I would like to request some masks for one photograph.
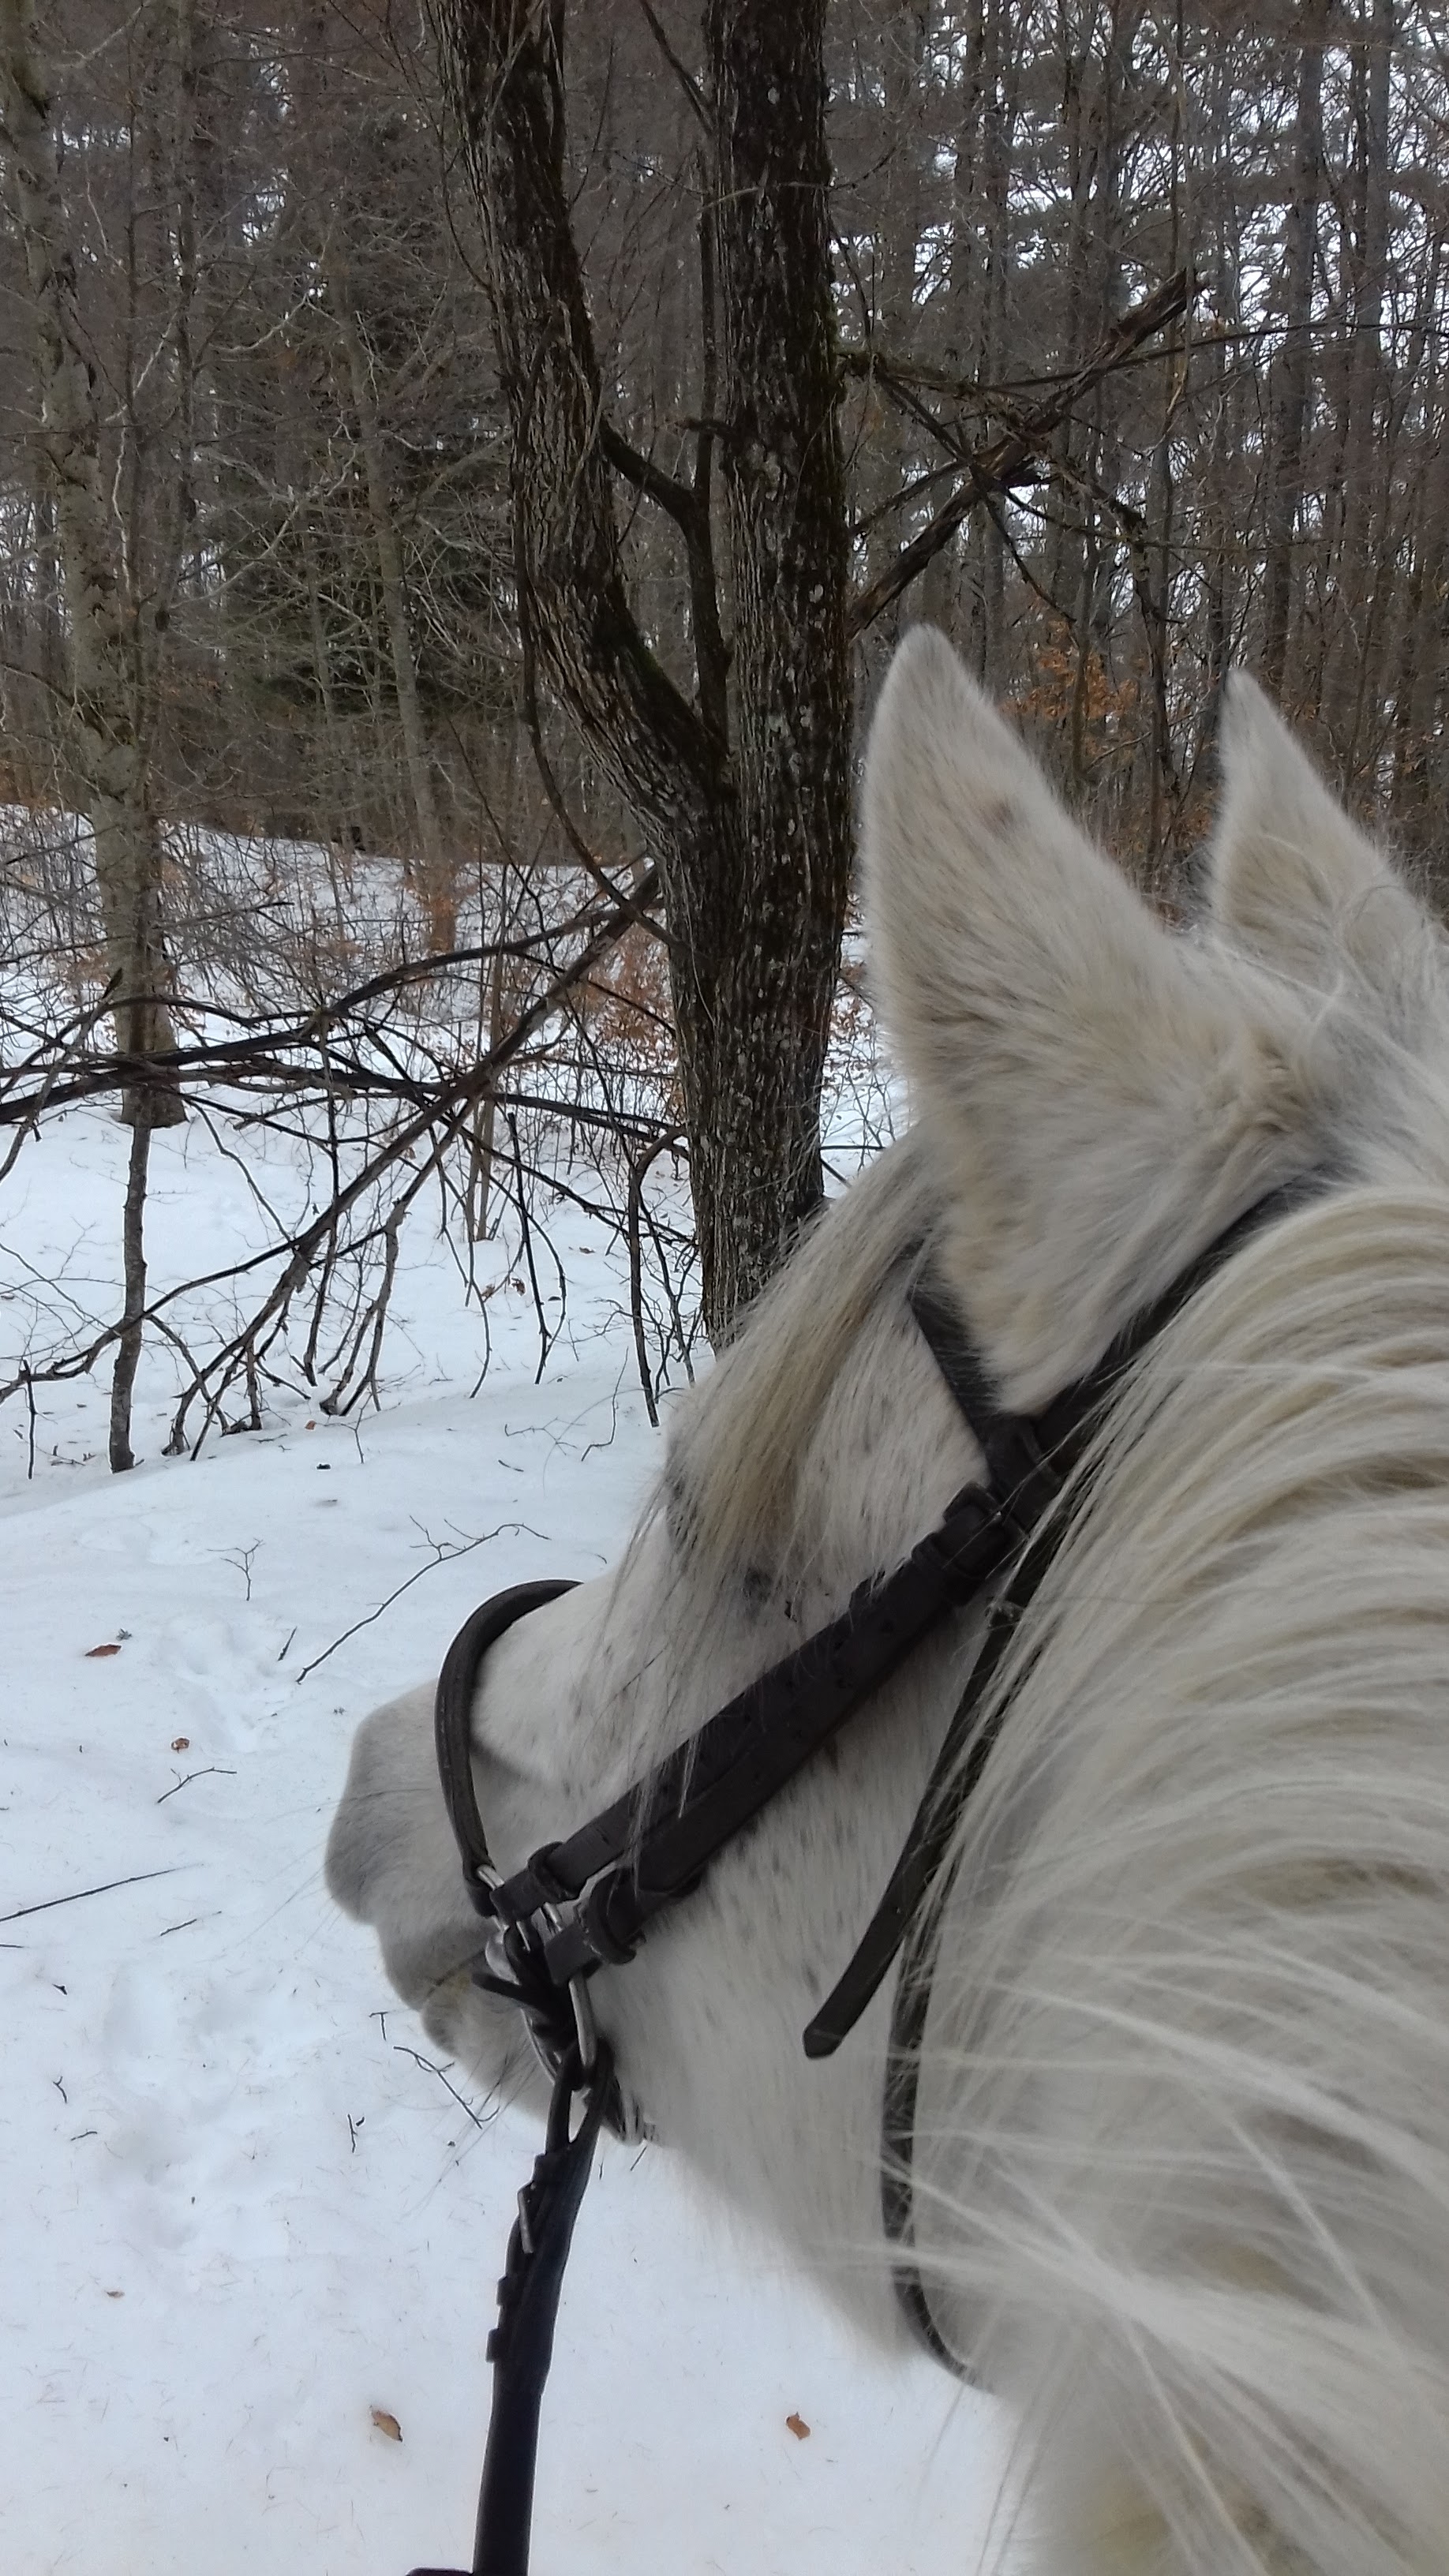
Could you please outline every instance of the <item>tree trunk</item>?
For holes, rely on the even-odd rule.
[[[1406,604],[1396,691],[1394,811],[1414,853],[1427,873],[1439,908],[1449,908],[1449,878],[1442,847],[1442,809],[1434,796],[1434,755],[1439,743],[1438,705],[1443,683],[1441,652],[1449,585],[1449,413],[1441,412],[1426,432],[1432,447],[1423,468],[1413,576]]]
[[[113,1374],[109,1413],[108,1456],[112,1472],[127,1472],[135,1463],[131,1440],[132,1397],[142,1346],[147,1277],[144,1232],[144,1219],[152,1122],[136,1121],[132,1132],[122,1232],[123,1271],[124,1275],[122,1324]]]
[[[715,91],[714,243],[720,318],[718,417],[702,427],[694,482],[679,482],[630,449],[606,418],[565,174],[562,0],[439,0],[445,69],[479,208],[509,422],[518,608],[526,662],[569,710],[602,767],[633,809],[665,889],[672,986],[707,1328],[718,1341],[768,1278],[821,1193],[819,1101],[847,886],[849,693],[845,624],[846,540],[828,262],[821,0],[784,10],[763,0],[711,0],[705,24]],[[615,470],[678,524],[689,564],[696,693],[686,697],[648,644],[626,596],[613,491]],[[708,473],[717,437],[728,500],[737,629],[730,705],[724,702]]]
[[[440,953],[452,948],[456,937],[456,886],[445,857],[429,750],[417,686],[416,665],[407,610],[402,559],[389,488],[384,447],[370,360],[345,278],[331,276],[329,290],[345,354],[366,474],[370,509],[409,787],[420,848],[420,862],[410,872],[423,900],[431,946]]]
[[[1281,696],[1290,618],[1293,541],[1302,489],[1304,441],[1313,371],[1309,332],[1312,308],[1318,209],[1323,177],[1321,101],[1323,54],[1332,0],[1305,0],[1301,21],[1294,173],[1285,231],[1288,268],[1284,342],[1272,378],[1273,480],[1267,515],[1264,583],[1265,605],[1261,671],[1266,686],[1275,697]]]
[[[1006,0],[987,0],[984,31],[986,102],[983,118],[983,193],[985,228],[979,371],[987,385],[998,383],[1006,372],[1008,282],[1012,274],[1010,166],[1017,103],[1010,86],[1019,78],[1019,65],[1011,62],[1011,39]],[[990,510],[973,513],[973,530],[979,530],[982,570],[982,663],[986,686],[995,693],[1004,689],[1006,676],[1006,551],[999,517]]]
[[[848,887],[850,672],[846,625],[847,540],[830,283],[822,0],[708,0],[705,32],[717,123],[716,221],[722,321],[722,476],[729,504],[735,621],[732,683],[740,821],[739,874],[733,886],[702,884],[692,926],[705,930],[714,959],[711,1107],[694,1151],[704,1150],[720,1319],[757,1290],[822,1194],[818,1113]]]
[[[1373,0],[1364,10],[1355,62],[1359,186],[1357,192],[1352,334],[1349,343],[1345,460],[1340,486],[1342,529],[1338,568],[1339,636],[1322,728],[1336,750],[1342,787],[1349,792],[1361,767],[1360,738],[1366,692],[1382,693],[1381,660],[1389,586],[1376,576],[1389,546],[1390,505],[1397,423],[1384,420],[1384,310],[1387,293],[1390,213],[1390,70],[1394,33],[1394,0]]]
[[[161,849],[148,778],[156,699],[143,616],[126,580],[123,535],[107,497],[102,467],[99,398],[80,310],[76,261],[62,195],[49,89],[36,48],[34,0],[0,0],[0,139],[10,162],[33,308],[41,405],[40,443],[55,504],[56,536],[67,608],[69,678],[64,727],[68,757],[91,828],[118,1045],[126,1052],[153,1053],[175,1043],[165,1002],[170,977],[161,928]],[[124,1094],[124,1115],[134,1123],[175,1123],[185,1112],[176,1093],[152,1083]]]

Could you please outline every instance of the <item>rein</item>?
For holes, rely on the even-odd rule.
[[[938,1524],[892,1573],[868,1577],[836,1618],[750,1684],[602,1813],[504,1879],[493,1864],[473,1782],[470,1713],[486,1651],[515,1621],[574,1587],[559,1579],[513,1586],[475,1610],[449,1648],[438,1682],[435,1724],[439,1777],[471,1902],[488,1927],[474,1983],[518,2005],[552,2087],[545,2148],[520,2198],[488,2356],[495,2378],[471,2576],[526,2576],[538,2424],[567,2252],[601,2125],[623,2134],[622,2106],[608,2043],[596,2030],[588,1982],[599,1967],[627,1964],[653,1918],[694,1889],[711,1861],[883,1685],[944,1616],[979,1602],[1004,1572],[981,1645],[889,1884],[845,1971],[802,2035],[807,2057],[826,2058],[847,2037],[903,1950],[892,2010],[883,2105],[881,2207],[899,2301],[928,2350],[959,2376],[969,2375],[937,2326],[915,2252],[913,2164],[918,2068],[944,1905],[953,1883],[952,1836],[1001,1730],[1007,1704],[980,1715],[1005,1650],[1061,1543],[1066,1518],[1052,1509],[1125,1369],[1246,1240],[1323,1185],[1315,1174],[1260,1199],[1121,1332],[1097,1366],[1031,1418],[1002,1412],[956,1313],[920,1280],[908,1292],[913,1316],[985,1460],[984,1477],[961,1488]],[[415,2569],[411,2576],[460,2576],[460,2571]]]

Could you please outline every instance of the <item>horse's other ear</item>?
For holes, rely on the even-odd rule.
[[[1427,917],[1377,846],[1353,823],[1299,743],[1253,679],[1235,670],[1224,688],[1221,745],[1224,796],[1207,866],[1210,912],[1229,935],[1286,973],[1321,991],[1336,987],[1347,971],[1362,978],[1382,1000],[1396,1006],[1420,987],[1425,956],[1432,943]]]
[[[1120,873],[1078,830],[1019,740],[968,677],[943,636],[920,628],[900,648],[883,689],[870,742],[864,800],[863,863],[878,990],[916,1094],[938,1175],[947,1226],[940,1256],[1008,1402],[1031,1407],[1092,1364],[1133,1309],[1151,1299],[1250,1202],[1315,1157],[1318,1119],[1307,1011],[1249,963],[1170,936]]]

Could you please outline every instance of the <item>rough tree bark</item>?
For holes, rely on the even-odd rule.
[[[0,0],[0,142],[8,167],[31,293],[41,417],[39,443],[54,503],[57,550],[64,582],[69,670],[64,709],[65,747],[91,829],[119,1048],[145,1054],[174,1044],[164,997],[170,982],[161,921],[161,852],[149,778],[155,711],[153,638],[145,625],[162,603],[138,600],[127,577],[125,537],[105,485],[98,386],[80,308],[76,253],[63,197],[50,89],[36,41],[34,0]],[[185,1114],[176,1094],[152,1083],[126,1092],[122,1113],[135,1125],[174,1123]]]
[[[1352,315],[1345,394],[1344,464],[1338,494],[1339,538],[1337,580],[1344,613],[1323,709],[1323,728],[1335,747],[1344,792],[1352,790],[1366,750],[1360,741],[1370,672],[1381,668],[1380,636],[1394,587],[1375,578],[1382,553],[1392,544],[1389,507],[1398,421],[1385,415],[1386,376],[1384,338],[1390,231],[1390,73],[1395,31],[1395,0],[1371,0],[1353,63],[1357,133]]]
[[[661,472],[608,423],[568,199],[562,0],[437,0],[444,64],[480,213],[503,383],[510,413],[518,602],[526,659],[581,728],[598,760],[632,806],[663,883],[706,1326],[717,1341],[768,1277],[821,1193],[819,1098],[848,882],[849,665],[846,632],[847,543],[828,256],[822,0],[710,0],[705,12],[713,213],[710,260],[718,295],[719,377],[687,482]],[[625,590],[614,490],[617,475],[676,520],[688,561],[695,688],[690,697],[666,674],[635,619]],[[729,682],[715,577],[712,479],[717,448],[727,505],[735,631]]]
[[[407,610],[402,554],[394,515],[370,352],[366,346],[345,273],[335,260],[330,264],[329,291],[346,360],[364,465],[401,732],[418,839],[418,855],[409,872],[423,901],[431,944],[439,953],[453,947],[456,935],[457,886],[446,856],[417,681],[416,663]]]
[[[819,1120],[821,1084],[848,892],[851,683],[847,628],[846,496],[838,422],[838,372],[831,310],[822,0],[709,0],[705,21],[716,130],[716,228],[721,325],[721,459],[732,555],[734,760],[741,823],[736,882],[707,884],[701,912],[715,956],[713,1106],[693,1153],[704,1150],[706,1194],[744,1228],[736,1295],[752,1293],[821,1195]]]
[[[1293,179],[1285,226],[1287,269],[1284,343],[1271,377],[1274,464],[1265,535],[1265,609],[1261,672],[1266,686],[1275,697],[1282,694],[1290,616],[1293,542],[1303,485],[1303,454],[1313,370],[1310,331],[1319,202],[1323,184],[1322,73],[1332,0],[1307,0],[1299,21],[1299,74]]]

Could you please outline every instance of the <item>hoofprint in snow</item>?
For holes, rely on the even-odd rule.
[[[319,1862],[355,1722],[382,1697],[428,1672],[475,1600],[529,1574],[589,1575],[620,1547],[659,1457],[636,1389],[613,1255],[577,1211],[558,1211],[572,1313],[539,1382],[532,1305],[493,1246],[492,1366],[475,1396],[483,1336],[448,1251],[418,1226],[405,1238],[384,1410],[344,1424],[276,1389],[261,1433],[215,1440],[196,1462],[160,1458],[175,1378],[161,1357],[138,1390],[135,1473],[115,1480],[104,1469],[105,1386],[40,1389],[34,1431],[18,1405],[0,1414],[4,1695],[0,1731],[0,1940],[8,2066],[3,2098],[5,2257],[0,2273],[0,2547],[7,2576],[385,2576],[466,2557],[489,2385],[483,2352],[513,2199],[539,2142],[530,2120],[470,2096],[386,1988],[371,1939],[333,1914]],[[607,2148],[584,2208],[562,2317],[540,2467],[535,2576],[856,2576],[961,2569],[990,2521],[1004,2446],[993,2411],[921,2362],[890,2369],[856,2346],[766,2248],[726,2237],[661,2151]],[[28,1148],[4,1192],[6,1253],[98,1312],[110,1312],[127,1137],[100,1113],[79,1113]],[[249,1203],[237,1172],[198,1123],[156,1137],[151,1240],[173,1276],[245,1243]]]

